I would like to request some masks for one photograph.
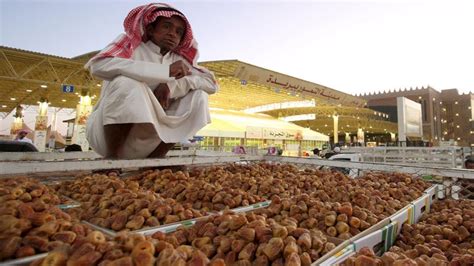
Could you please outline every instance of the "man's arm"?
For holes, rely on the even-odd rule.
[[[171,81],[170,74],[170,66],[165,64],[159,64],[150,62],[140,61],[115,57],[110,57],[108,58],[98,59],[92,62],[90,68],[91,74],[105,80],[111,80],[118,76],[122,75],[148,84],[150,86]]]
[[[170,98],[177,98],[182,97],[187,94],[191,90],[201,89],[209,94],[213,94],[217,92],[218,86],[212,73],[208,72],[200,72],[196,69],[192,69],[191,75],[184,77],[180,79],[167,82],[170,92]]]
[[[167,83],[162,83],[157,86],[154,90],[154,94],[163,108],[164,110],[168,109],[170,102],[171,98],[179,98],[184,96],[191,90],[200,89],[210,94],[217,92],[218,86],[212,73],[208,72],[201,73],[193,68],[192,74],[177,80],[173,80]]]

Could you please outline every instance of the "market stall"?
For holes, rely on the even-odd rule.
[[[292,263],[304,265],[342,262],[341,255],[352,258],[362,247],[371,246],[382,236],[384,243],[393,243],[393,239],[385,241],[387,235],[396,236],[404,223],[412,223],[429,212],[431,204],[439,197],[449,197],[453,192],[441,184],[433,184],[422,180],[423,176],[440,176],[453,182],[472,180],[474,175],[471,171],[463,169],[429,168],[383,164],[358,163],[271,156],[213,156],[211,152],[193,151],[180,157],[140,160],[69,159],[60,161],[49,158],[31,158],[27,161],[18,160],[0,161],[2,216],[0,235],[2,243],[1,261],[28,263],[44,257],[43,262],[58,265],[64,261],[93,264],[122,263],[129,265],[175,265],[194,262],[200,265],[256,264],[260,265]],[[360,178],[353,179],[334,171],[317,169],[321,167],[347,167],[360,169]],[[92,170],[122,168],[126,174],[119,177],[91,174]],[[154,170],[136,170],[141,167],[167,167],[186,164],[188,171]],[[51,182],[40,173],[60,173],[61,177]],[[458,197],[464,196],[456,190]],[[17,178],[26,174],[30,177]],[[385,251],[392,245],[386,244]],[[75,176],[80,170],[81,176]]]

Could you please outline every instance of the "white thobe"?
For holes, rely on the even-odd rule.
[[[97,103],[87,122],[87,138],[94,151],[103,156],[108,155],[104,125],[129,123],[134,124],[118,157],[127,159],[146,158],[163,141],[167,143],[176,143],[190,138],[199,130],[210,122],[210,116],[208,104],[208,95],[216,92],[218,88],[211,73],[203,73],[189,66],[193,74],[177,80],[169,76],[169,65],[179,60],[186,62],[182,57],[169,51],[165,56],[160,54],[160,48],[149,40],[147,43],[142,43],[134,52],[131,59],[115,58],[109,58],[99,59],[92,62],[90,68],[92,74],[104,80],[99,101]],[[152,92],[161,83],[166,83],[170,89],[171,104],[168,109],[164,110]]]

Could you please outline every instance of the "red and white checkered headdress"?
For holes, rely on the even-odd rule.
[[[197,66],[198,50],[196,41],[193,37],[191,26],[185,16],[179,11],[167,4],[161,3],[153,3],[137,7],[130,11],[124,21],[124,27],[125,33],[118,38],[110,45],[92,58],[86,65],[86,69],[93,60],[109,57],[131,58],[133,51],[141,44],[139,43],[148,41],[146,31],[146,27],[160,16],[166,17],[177,16],[182,18],[186,25],[185,33],[178,47],[173,51],[181,56],[189,62],[193,66],[199,69],[203,69]]]

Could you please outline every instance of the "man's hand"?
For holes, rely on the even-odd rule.
[[[177,79],[179,79],[187,75],[190,75],[191,73],[191,72],[188,66],[181,60],[180,60],[171,64],[170,67],[169,75],[170,77],[174,77]]]
[[[154,90],[154,94],[157,99],[163,108],[164,110],[168,109],[170,102],[170,92],[169,88],[166,83],[162,83],[157,86],[158,87]]]

